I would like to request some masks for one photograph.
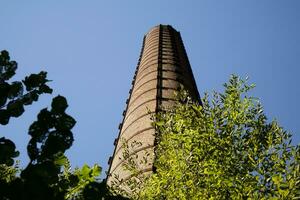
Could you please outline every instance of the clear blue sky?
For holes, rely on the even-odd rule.
[[[58,94],[66,96],[70,105],[68,112],[77,119],[77,125],[73,130],[75,138],[74,146],[67,153],[73,166],[98,163],[107,170],[107,161],[113,150],[113,141],[118,133],[118,125],[122,118],[122,113],[138,59],[143,36],[151,27],[160,24],[169,24],[181,32],[201,96],[205,91],[222,90],[222,84],[228,80],[230,74],[234,73],[244,77],[248,76],[257,86],[253,94],[261,99],[269,119],[276,118],[284,128],[292,132],[295,143],[300,142],[299,107],[300,89],[300,0],[228,0],[224,1],[210,0],[179,1],[171,0],[162,0],[143,1],[139,0],[121,1],[74,0],[54,1],[8,1],[0,0],[0,48],[9,50],[11,57],[19,63],[19,68],[15,79],[18,80],[29,74],[43,70],[47,71],[54,91],[53,95],[44,95],[39,103],[26,108],[26,113],[20,118],[11,120],[10,126],[0,127],[0,134],[14,140],[21,153],[21,166],[25,167],[27,162],[26,145],[28,141],[27,131],[31,122],[35,120],[39,110],[50,105],[51,98]]]

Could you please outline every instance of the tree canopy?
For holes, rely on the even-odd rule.
[[[172,108],[158,114],[155,118],[154,125],[157,131],[157,145],[155,149],[155,159],[154,166],[156,170],[151,176],[141,179],[137,176],[132,178],[143,180],[143,185],[139,191],[129,191],[129,195],[136,199],[300,199],[300,146],[291,144],[291,135],[280,126],[276,120],[268,121],[259,100],[248,95],[249,90],[254,87],[238,77],[233,75],[225,86],[224,93],[214,92],[211,98],[206,94],[202,101],[202,105],[192,102],[186,92],[179,93],[177,105]],[[137,180],[128,183],[142,183]]]
[[[92,167],[85,165],[81,168],[76,168],[73,172],[67,158],[64,154],[72,145],[74,138],[71,130],[76,123],[75,119],[66,113],[68,105],[66,98],[59,95],[53,98],[50,109],[46,108],[42,109],[37,116],[37,120],[33,122],[29,128],[28,133],[31,137],[27,147],[27,151],[30,161],[25,169],[21,169],[14,163],[19,154],[13,141],[3,137],[0,138],[0,200],[56,200],[70,199],[74,200],[103,199],[123,199],[122,197],[113,195],[106,186],[105,182],[98,180],[101,170],[97,164]],[[52,89],[48,86],[47,73],[43,71],[37,74],[32,74],[24,78],[24,80],[11,82],[10,79],[15,75],[17,68],[17,62],[11,60],[8,52],[4,50],[0,54],[0,124],[3,126],[8,124],[11,117],[20,117],[24,112],[24,106],[29,105],[38,100],[39,96],[46,93],[52,94]]]
[[[165,109],[153,117],[153,125],[156,129],[155,172],[146,176],[140,173],[134,154],[128,153],[141,144],[136,141],[131,144],[125,143],[124,158],[129,159],[124,164],[124,168],[132,171],[133,176],[127,182],[123,182],[121,187],[116,183],[113,188],[107,188],[105,181],[101,181],[97,178],[101,172],[101,167],[97,165],[90,167],[85,165],[81,168],[72,169],[68,160],[64,153],[71,147],[74,140],[72,130],[76,123],[75,119],[66,113],[68,105],[66,98],[60,95],[53,98],[50,108],[45,108],[41,110],[27,132],[31,136],[26,149],[30,160],[28,164],[24,169],[20,169],[16,160],[19,154],[13,141],[0,136],[0,200],[13,200],[68,199],[72,200],[99,199],[125,199],[118,192],[132,199],[300,199],[300,147],[292,143],[291,134],[284,130],[276,120],[269,121],[264,113],[263,108],[258,99],[248,95],[250,90],[254,87],[234,74],[225,85],[224,93],[214,92],[211,98],[206,94],[201,104],[193,102],[185,91],[179,92],[177,102],[174,107]],[[1,51],[0,56],[0,125],[4,126],[9,123],[11,117],[19,118],[24,112],[24,107],[29,105],[38,100],[40,95],[53,92],[48,85],[47,73],[43,71],[37,74],[32,74],[26,77],[21,81],[10,81],[17,71],[17,62],[11,60],[7,51]]]

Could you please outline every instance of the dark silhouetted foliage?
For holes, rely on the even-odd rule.
[[[97,178],[100,174],[101,168],[97,165],[91,168],[86,165],[81,169],[76,169],[72,171],[68,160],[64,154],[72,145],[74,138],[71,130],[77,122],[72,117],[65,112],[68,106],[66,98],[59,95],[52,99],[51,109],[44,108],[39,113],[36,121],[33,122],[29,128],[28,134],[31,136],[27,149],[30,161],[26,168],[21,171],[15,163],[15,159],[19,154],[14,143],[10,140],[3,137],[0,138],[0,200],[36,200],[91,199],[122,199],[122,197],[118,197],[111,194],[104,182],[100,182]],[[52,93],[52,89],[48,86],[47,73],[43,71],[37,74],[32,74],[28,76],[22,81],[8,82],[15,75],[17,67],[17,62],[10,60],[8,51],[1,51],[0,58],[0,124],[4,126],[8,124],[11,117],[20,117],[24,112],[24,107],[31,104],[38,99],[41,94]]]

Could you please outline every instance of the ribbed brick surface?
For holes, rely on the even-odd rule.
[[[147,150],[153,155],[153,149],[155,137],[155,131],[151,124],[150,113],[156,113],[164,106],[172,106],[174,97],[174,92],[180,88],[181,83],[195,100],[200,100],[198,92],[187,56],[181,38],[180,33],[168,25],[160,25],[153,28],[145,35],[140,57],[133,80],[133,84],[127,102],[126,110],[123,112],[124,118],[119,127],[120,130],[119,135],[115,142],[115,149],[112,157],[109,162],[109,168],[107,180],[109,186],[115,174],[124,180],[131,176],[128,172],[123,170],[122,165],[124,161],[122,154],[122,138],[127,140],[129,144],[134,141],[142,142],[142,146],[136,149],[134,155],[138,155],[140,160]],[[143,172],[151,172],[153,157],[148,161],[150,161],[147,165],[141,166]]]

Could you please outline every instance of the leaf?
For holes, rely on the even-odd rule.
[[[39,155],[39,152],[37,147],[37,143],[35,138],[32,138],[29,142],[27,146],[27,152],[29,157],[31,161],[33,161],[37,159]]]
[[[56,157],[54,163],[59,166],[64,166],[68,161],[67,157],[63,154],[62,153],[57,156]]]
[[[7,108],[8,113],[9,111],[10,116],[14,117],[18,117],[22,115],[25,110],[24,109],[22,102],[18,100],[14,101],[12,101],[8,103]]]
[[[0,65],[5,65],[7,61],[11,60],[10,59],[9,52],[5,50],[2,50],[0,53]]]
[[[52,106],[52,110],[51,110],[52,112],[60,114],[65,112],[65,111],[68,106],[66,98],[62,96],[59,95],[57,96],[54,98],[53,98],[51,106]]]
[[[10,85],[8,83],[4,82],[2,83],[0,83],[0,107],[4,106],[7,100],[10,87]]]
[[[3,125],[7,125],[9,121],[10,117],[10,116],[9,112],[5,109],[0,109],[0,124]]]
[[[163,121],[158,121],[154,123],[158,126],[162,126],[166,123]]]
[[[70,130],[75,126],[76,122],[72,117],[66,114],[65,114],[61,116],[60,121],[59,119],[55,125],[55,128],[60,131],[66,131]]]
[[[274,175],[276,176],[272,176],[272,181],[278,186],[279,186],[281,181],[282,181],[282,177],[279,175]]]
[[[47,93],[51,94],[53,91],[49,86],[45,85],[41,85],[39,91],[43,93]]]
[[[85,179],[89,177],[91,170],[89,166],[85,164],[82,168],[81,171],[81,172],[82,175]]]
[[[47,73],[43,71],[42,71],[38,74],[32,74],[28,76],[26,76],[24,80],[22,82],[25,84],[27,92],[28,91],[30,91],[34,89],[42,86],[47,82],[49,81],[46,78]]]
[[[92,171],[92,176],[95,177],[99,176],[101,173],[102,168],[98,165],[97,164],[93,166]]]
[[[8,96],[10,99],[18,97],[22,95],[23,93],[23,86],[21,82],[17,81],[18,82],[12,82],[12,85],[11,83],[9,91]]]
[[[6,50],[2,50],[0,54],[0,82],[2,82],[6,80],[8,80],[13,76],[15,75],[15,72],[17,68],[17,63],[14,61],[10,61],[10,57],[8,52]]]
[[[11,166],[15,163],[14,162],[13,158],[17,157],[19,154],[18,150],[17,152],[16,149],[15,144],[10,140],[3,137],[1,138],[0,139],[0,164],[5,164],[9,166]]]

